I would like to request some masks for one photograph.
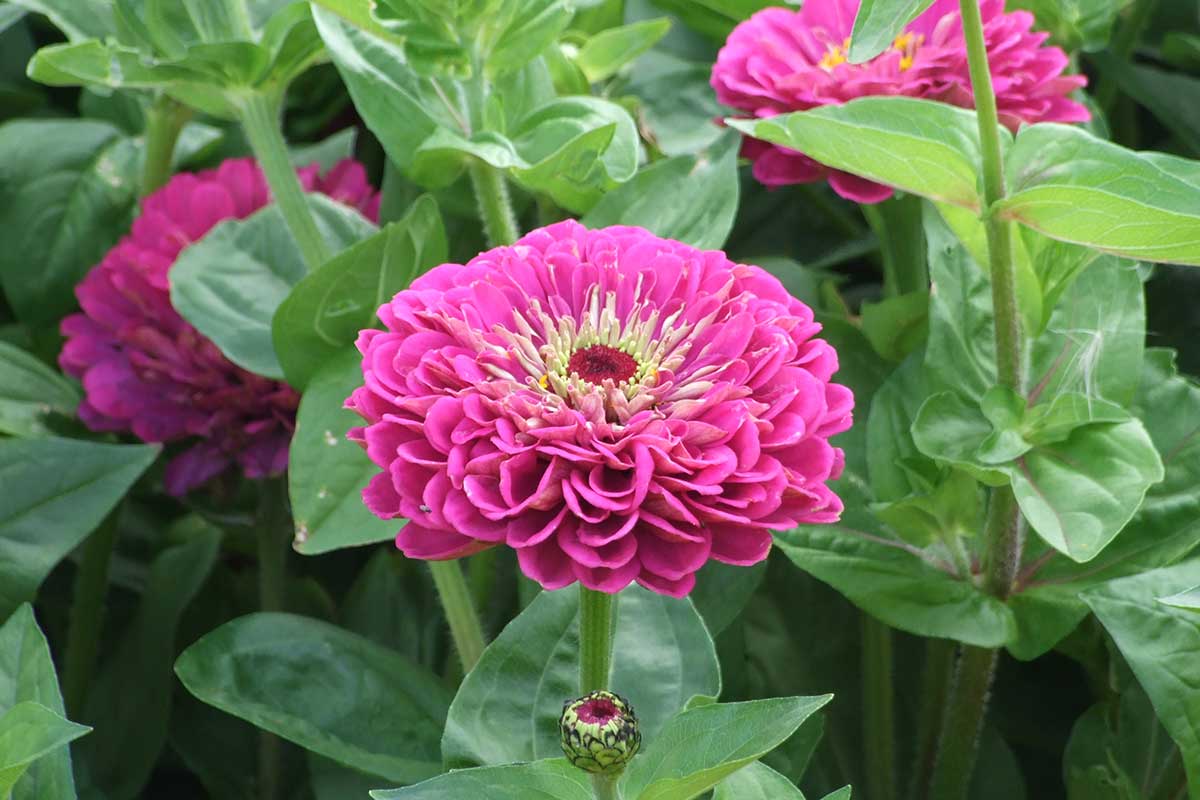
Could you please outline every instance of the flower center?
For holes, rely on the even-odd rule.
[[[589,724],[597,724],[602,726],[620,715],[620,711],[612,701],[602,696],[585,701],[577,710],[577,715],[580,721]]]
[[[831,71],[836,67],[847,62],[847,55],[852,41],[848,37],[842,44],[838,45],[837,44],[831,45],[820,61],[818,66],[827,71]]]
[[[615,385],[632,378],[637,371],[639,364],[634,357],[618,349],[603,344],[595,344],[573,352],[567,366],[568,374],[574,373],[587,382],[597,385],[602,384],[604,380],[611,379]]]
[[[925,35],[915,34],[911,32],[906,32],[897,36],[893,43],[893,48],[901,54],[901,58],[899,66],[901,71],[906,71],[912,67],[917,50],[924,43]]]

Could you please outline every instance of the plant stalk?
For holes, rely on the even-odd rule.
[[[475,160],[469,167],[469,173],[488,241],[493,246],[510,245],[520,237],[520,233],[505,176],[501,171],[479,160]]]
[[[917,751],[908,796],[915,800],[926,796],[929,789],[936,752],[946,711],[954,673],[957,646],[954,641],[946,639],[926,639],[921,698],[922,705],[919,713]]]
[[[178,139],[191,114],[191,110],[164,94],[158,97],[147,112],[145,135],[145,153],[139,194],[143,198],[165,185],[171,176],[174,153]]]
[[[64,701],[69,717],[80,720],[97,658],[99,642],[106,607],[109,567],[117,536],[121,505],[117,506],[88,538],[83,547],[81,563],[76,574],[68,629],[63,680]]]
[[[862,611],[862,670],[864,711],[863,716],[863,740],[866,745],[867,783],[867,796],[875,800],[897,800],[893,674],[893,637],[890,627]]]
[[[314,270],[328,260],[330,254],[306,199],[302,185],[290,160],[280,126],[280,104],[277,98],[261,93],[254,92],[244,95],[239,106],[240,120],[255,156],[271,190],[271,194],[300,250],[309,269]]]
[[[617,595],[600,592],[589,589],[580,584],[580,691],[581,695],[608,688],[611,669],[616,617]],[[593,792],[596,800],[619,800],[616,784],[616,776],[592,774]]]
[[[996,203],[1005,196],[1004,169],[996,101],[992,85],[982,21],[977,0],[960,0],[970,73],[974,92],[983,162],[982,216],[987,235],[994,315],[998,383],[1022,392],[1022,338],[1013,253],[1013,225],[992,213]],[[966,796],[977,757],[979,740],[998,657],[998,650],[963,646],[956,669],[932,779],[932,797],[936,800],[963,800]],[[1018,574],[1023,547],[1023,523],[1013,491],[1008,487],[999,487],[991,492],[984,537],[986,552],[984,589],[1001,600],[1007,599]]]
[[[486,645],[481,626],[472,597],[461,567],[457,560],[428,562],[462,667],[464,675],[469,673],[481,657]]]
[[[263,612],[282,612],[286,607],[286,564],[292,529],[292,524],[287,502],[287,479],[275,478],[264,482],[261,489],[255,521],[255,531],[257,544],[259,607]],[[282,742],[275,734],[260,729],[258,745],[259,800],[277,800],[281,795],[281,772]]]

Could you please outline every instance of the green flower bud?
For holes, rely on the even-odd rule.
[[[588,772],[611,775],[621,772],[638,751],[641,743],[641,736],[636,715],[631,705],[619,695],[605,691],[596,691],[578,699],[565,702],[560,721],[562,751],[573,765]]]

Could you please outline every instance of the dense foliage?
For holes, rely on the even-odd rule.
[[[1200,7],[1192,0],[219,0],[0,0],[0,798],[19,800],[454,798],[826,800],[1176,800],[1200,796],[1200,374],[1196,297],[1200,262]]]

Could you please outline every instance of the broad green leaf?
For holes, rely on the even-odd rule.
[[[713,795],[713,800],[804,800],[803,794],[785,777],[761,762],[755,762],[735,772],[718,784]]]
[[[848,785],[827,795],[823,800],[851,800],[852,794],[852,787]]]
[[[1179,565],[1117,580],[1085,592],[1083,598],[1112,637],[1153,704],[1159,719],[1180,747],[1187,773],[1190,794],[1200,792],[1200,715],[1200,694],[1194,690],[1200,679],[1200,621],[1194,611],[1169,607],[1155,601],[1159,597],[1168,596],[1200,583],[1200,561],[1193,560]]]
[[[274,349],[289,384],[303,390],[313,376],[328,360],[354,342],[360,330],[376,324],[376,309],[410,284],[414,278],[447,259],[447,241],[436,203],[430,196],[421,196],[403,218],[343,252],[302,279],[291,291],[275,312],[272,323]]]
[[[370,796],[376,800],[463,800],[467,798],[487,798],[493,800],[589,800],[593,797],[590,778],[587,773],[573,766],[563,758],[520,764],[514,764],[453,771],[416,785],[398,789],[373,791]]]
[[[853,63],[860,63],[871,60],[885,51],[913,20],[932,4],[933,0],[862,0],[855,19],[848,58]]]
[[[561,752],[557,724],[563,702],[578,696],[578,591],[573,588],[539,594],[528,608],[504,629],[464,681],[452,705],[442,742],[443,755],[448,768],[500,764],[551,757]],[[716,697],[720,690],[720,674],[712,641],[690,601],[671,599],[632,585],[619,596],[611,689],[631,700],[638,714],[644,741],[653,741],[670,718],[695,696]],[[498,728],[507,732],[503,737],[493,735]]]
[[[975,113],[937,102],[897,97],[868,97],[837,105],[757,120],[728,119],[727,124],[751,136],[800,151],[822,164],[925,197],[978,211],[977,171],[981,161]],[[1012,139],[1005,131],[1002,141],[1005,145]]]
[[[495,76],[511,73],[523,67],[553,43],[570,22],[574,10],[569,0],[507,0],[498,16],[505,24],[490,31],[492,47],[484,56],[487,74]]]
[[[0,440],[0,520],[0,617],[10,614],[21,603],[33,599],[41,582],[55,565],[91,533],[156,457],[160,448],[149,445],[113,445],[58,438]]]
[[[383,778],[366,774],[341,765],[329,759],[307,752],[306,757],[310,783],[315,800],[345,800],[349,798],[368,798],[372,790],[392,783]]]
[[[446,654],[444,642],[447,625],[426,562],[407,559],[395,548],[376,549],[351,586],[341,607],[341,621],[346,628],[379,644],[393,649],[418,663],[433,669],[443,665]]]
[[[1170,72],[1152,67],[1133,64],[1108,54],[1097,54],[1088,59],[1098,67],[1103,77],[1115,81],[1121,90],[1153,114],[1165,126],[1176,135],[1192,154],[1200,154],[1200,79],[1176,72]]]
[[[602,31],[591,37],[583,44],[574,60],[588,81],[595,83],[613,76],[623,67],[654,46],[670,29],[671,23],[668,18],[649,19]]]
[[[170,669],[176,655],[175,641],[180,619],[209,574],[217,558],[221,537],[220,531],[201,522],[190,541],[167,548],[152,562],[140,605],[108,659],[102,665],[90,687],[82,719],[99,732],[82,743],[75,756],[85,763],[90,785],[103,791],[110,800],[139,798],[161,754],[166,741],[174,687]],[[136,704],[129,703],[133,697],[139,698]]]
[[[295,527],[295,547],[298,552],[309,555],[391,539],[404,524],[405,520],[382,520],[374,516],[363,503],[361,492],[378,469],[369,459],[363,449],[345,438],[349,429],[362,424],[361,417],[343,407],[345,400],[363,381],[361,358],[356,350],[350,348],[329,361],[311,380],[301,400],[289,453],[289,490]]]
[[[35,357],[14,346],[0,341],[0,433],[21,436],[34,436],[48,434],[44,419],[51,412],[73,418],[80,399],[80,392],[73,383]]]
[[[981,647],[1001,647],[1015,631],[1011,612],[1004,604],[953,574],[953,567],[934,552],[921,551],[912,546],[854,526],[857,521],[873,524],[865,511],[853,512],[847,499],[847,512],[837,526],[803,528],[776,535],[777,546],[800,568],[838,590],[854,604],[893,627],[922,636],[948,638]]]
[[[76,306],[73,288],[117,240],[122,231],[127,231],[137,194],[141,158],[138,144],[107,123],[87,120],[17,120],[0,126],[0,233],[7,245],[0,250],[0,284],[17,317],[26,324],[51,326]]]
[[[43,14],[72,41],[93,38],[103,38],[115,31],[111,0],[9,0],[11,5],[21,7],[29,11]]]
[[[675,715],[655,738],[649,739],[643,752],[630,763],[621,781],[624,796],[638,800],[686,800],[695,797],[785,741],[813,714],[832,699],[831,694],[820,697],[788,697],[736,703],[715,703],[692,708]]]
[[[0,6],[0,34],[2,34],[14,25],[20,22],[25,17],[27,10],[18,5],[8,5]]]
[[[32,763],[38,759],[64,747],[70,742],[89,732],[89,728],[70,722],[54,711],[36,702],[27,701],[16,704],[0,715],[0,796],[9,797]]]
[[[712,145],[722,134],[721,128],[710,122],[728,112],[717,101],[709,83],[711,76],[711,62],[685,60],[657,48],[641,56],[632,72],[619,83],[623,91],[636,95],[639,100],[639,125],[645,137],[667,156],[694,154]]]
[[[1137,259],[1200,265],[1200,186],[1181,177],[1193,163],[1169,156],[1141,154],[1100,139],[1079,128],[1055,124],[1039,124],[1022,129],[1006,158],[1010,195],[996,205],[995,211],[1003,218],[1019,221],[1050,237]]]
[[[1133,0],[1014,0],[1009,7],[1027,9],[1036,15],[1038,29],[1049,31],[1055,42],[1070,51],[1081,49],[1090,53],[1103,49],[1108,42],[1114,25],[1122,9],[1130,5]]]
[[[1167,597],[1159,598],[1159,602],[1169,606],[1185,609],[1196,610],[1200,609],[1200,586],[1195,586],[1184,591],[1171,595]]]
[[[711,559],[697,572],[697,582],[689,597],[713,638],[717,636],[733,623],[762,582],[767,567],[766,560],[750,567],[726,564]]]
[[[776,4],[773,0],[651,0],[655,6],[675,14],[691,28],[719,41],[724,41],[736,23],[745,20],[758,10]]]
[[[1022,440],[1012,442],[1012,448],[995,447],[1000,434],[1013,432],[996,429],[977,403],[952,392],[941,392],[928,398],[919,411],[912,427],[913,442],[925,456],[967,471],[978,480],[988,485],[999,486],[1009,482],[1006,465],[1028,451],[1032,446]]]
[[[595,228],[621,224],[639,225],[663,237],[685,242],[702,249],[718,248],[724,245],[736,215],[739,193],[737,170],[738,137],[728,136],[717,142],[711,150],[699,156],[679,156],[660,161],[640,171],[631,179],[615,190],[604,195],[582,219],[584,225]]]
[[[223,221],[198,242],[182,252],[170,272],[172,304],[184,318],[215,343],[230,360],[248,370],[270,378],[283,379],[284,375],[272,343],[271,322],[277,308],[306,274],[305,263],[277,207],[271,205],[246,219]],[[373,233],[376,228],[356,211],[315,193],[308,198],[319,229],[334,253]]]
[[[53,662],[47,642],[37,625],[31,606],[23,603],[0,627],[0,716],[19,704],[35,703],[62,717],[65,713]],[[12,800],[75,800],[76,793],[70,755],[65,748],[42,757],[26,770],[14,790]]]
[[[181,655],[174,668],[185,687],[199,699],[338,762],[403,783],[425,779],[441,772],[438,742],[449,700],[440,680],[399,655],[347,631],[314,619],[275,613],[259,613],[236,619],[201,638]]]
[[[884,299],[878,302],[863,302],[861,310],[863,331],[877,352],[883,357],[895,362],[902,361],[922,344],[928,334],[928,313],[930,298],[928,291],[922,290]]]

